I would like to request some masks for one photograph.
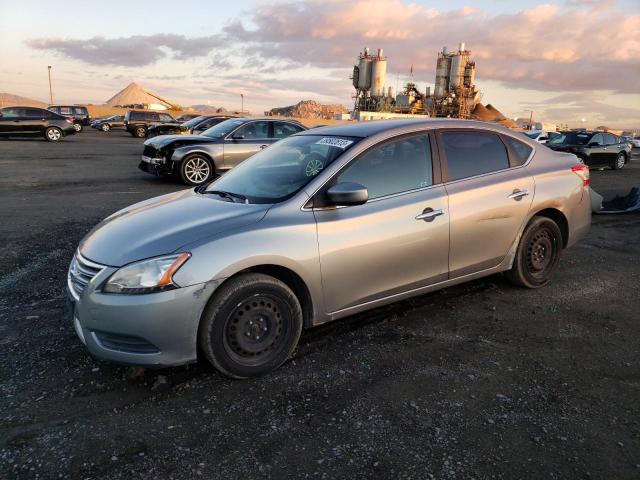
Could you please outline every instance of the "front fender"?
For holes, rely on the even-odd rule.
[[[223,149],[222,145],[199,145],[187,145],[176,148],[171,156],[171,161],[178,164],[186,158],[189,154],[198,153],[204,155],[213,161],[215,169],[218,171],[223,169]]]

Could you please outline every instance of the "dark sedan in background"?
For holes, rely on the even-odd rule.
[[[562,151],[572,153],[579,157],[587,166],[602,167],[609,166],[613,169],[618,170],[624,168],[631,158],[631,148],[630,144],[620,137],[606,132],[570,131],[565,132],[559,132],[560,134],[546,143],[547,147],[557,151]]]
[[[91,123],[91,127],[102,131],[107,132],[115,128],[124,128],[124,116],[115,115],[95,120]]]
[[[30,107],[13,106],[0,109],[0,137],[19,137],[40,136],[51,142],[57,142],[67,135],[75,134],[74,122],[72,118],[63,116],[51,111],[40,108]]]
[[[199,135],[165,135],[146,140],[139,168],[146,172],[158,175],[176,174],[186,185],[199,185],[210,181],[215,175],[228,170],[262,149],[283,138],[307,129],[299,122],[287,120],[241,118],[232,118],[224,121],[210,128]]]
[[[187,135],[192,134],[197,135],[217,124],[234,117],[227,115],[202,115],[181,123],[167,123],[153,126],[148,129],[147,134],[147,138],[152,138],[161,135]]]

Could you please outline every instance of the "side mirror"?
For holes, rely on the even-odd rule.
[[[343,183],[339,183],[331,187],[327,190],[326,194],[331,203],[337,206],[351,206],[365,204],[368,200],[368,191],[366,187],[357,183],[345,182]]]
[[[591,142],[586,146],[591,147],[596,147],[601,145],[597,142]]]

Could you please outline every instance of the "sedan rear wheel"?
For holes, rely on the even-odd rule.
[[[619,170],[625,167],[626,161],[625,155],[621,152],[617,157],[613,165],[613,169],[615,170]]]
[[[245,378],[261,376],[274,370],[287,360],[295,348],[301,333],[303,322],[302,310],[298,299],[289,287],[279,280],[267,275],[247,272],[229,280],[215,293],[204,312],[199,332],[199,345],[209,361],[222,373],[234,378]]]
[[[195,154],[184,159],[181,163],[179,170],[181,179],[185,184],[194,186],[204,184],[212,178],[214,170],[212,163],[208,158],[202,155]]]
[[[558,264],[563,243],[562,234],[557,224],[548,217],[534,217],[525,229],[520,241],[512,267],[506,274],[510,281],[517,285],[529,288],[536,288],[546,285],[549,281]]]
[[[102,124],[100,128],[103,132],[108,132],[110,129],[111,128],[109,124]]]
[[[55,127],[50,127],[45,130],[45,139],[50,142],[57,142],[61,140],[63,135],[62,131],[59,128]]]

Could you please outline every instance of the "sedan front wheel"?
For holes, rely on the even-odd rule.
[[[187,157],[181,163],[179,169],[180,177],[183,183],[194,186],[200,185],[209,181],[213,176],[214,168],[210,159],[202,155],[195,154]]]
[[[255,273],[245,273],[232,278],[223,284],[211,299],[203,315],[199,331],[199,345],[209,361],[222,373],[233,378],[244,378],[257,377],[271,372],[287,360],[297,345],[303,325],[303,316],[300,302],[292,290],[283,282],[271,276]]]

